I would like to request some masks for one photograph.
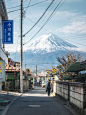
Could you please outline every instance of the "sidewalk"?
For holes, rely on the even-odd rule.
[[[27,114],[32,115],[58,115],[56,114],[61,115],[74,115],[70,109],[69,109],[62,104],[57,101],[53,98],[52,93],[49,98],[46,92],[45,88],[37,87],[35,87],[34,90],[32,90],[28,92],[23,93],[22,96],[21,96],[12,104],[11,105],[9,109],[6,114],[7,115],[29,115]]]
[[[3,91],[2,92],[0,95],[0,115],[5,115],[5,114],[12,103],[21,95],[22,95],[22,93],[16,92],[9,92],[9,95],[7,95],[7,92]]]

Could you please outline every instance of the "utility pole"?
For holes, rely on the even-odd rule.
[[[36,81],[37,79],[37,64],[36,66]]]
[[[53,68],[53,62],[52,64],[52,70]]]
[[[23,11],[22,13],[23,7],[22,9],[23,5],[23,0],[21,0],[21,5],[19,6],[21,6],[20,19],[20,92],[23,93],[23,79],[22,78],[23,74],[22,69],[23,71],[22,66],[22,62],[23,58],[22,57],[22,51],[23,53],[22,49],[23,51],[22,42],[22,23]]]

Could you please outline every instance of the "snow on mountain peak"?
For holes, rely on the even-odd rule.
[[[56,35],[52,34],[48,34],[50,35],[43,35],[35,40],[31,43],[28,45],[27,44],[28,50],[31,50],[35,53],[41,53],[50,52],[58,50],[64,50],[72,48],[76,48],[77,47],[73,45],[60,38],[59,39]]]

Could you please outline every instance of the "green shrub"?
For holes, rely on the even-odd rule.
[[[9,77],[8,79],[7,77],[7,81],[14,81],[14,78]]]
[[[74,78],[77,79],[79,79],[77,80],[84,78],[82,79],[86,79],[86,74],[82,74],[78,75]]]
[[[81,71],[86,70],[86,65],[80,65],[80,63],[78,62],[76,62],[72,64],[67,68],[66,72],[77,72]]]
[[[70,76],[64,76],[63,79],[66,80],[72,80],[72,77]]]

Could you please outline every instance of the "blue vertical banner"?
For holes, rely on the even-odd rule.
[[[2,31],[2,37],[3,41],[2,39],[4,45],[5,44],[13,44],[13,20],[3,20],[3,24],[2,28],[3,26]]]

